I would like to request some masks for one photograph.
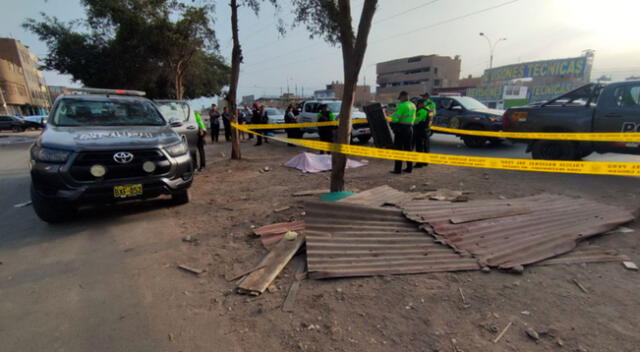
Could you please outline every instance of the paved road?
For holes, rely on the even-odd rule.
[[[69,224],[50,226],[37,219],[31,207],[15,208],[14,204],[29,200],[27,158],[28,143],[0,146],[0,262],[0,351],[167,351],[167,335],[172,329],[165,307],[177,283],[164,281],[161,275],[176,272],[175,267],[168,268],[170,259],[181,236],[171,217],[172,210],[161,201],[122,207],[117,210],[103,209],[83,213],[82,217]],[[166,260],[164,268],[156,264]]]

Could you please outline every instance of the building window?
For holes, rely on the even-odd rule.
[[[437,76],[438,72],[438,68],[436,67],[434,67],[434,74],[436,74]]]
[[[436,86],[436,87],[440,86],[441,82],[441,80],[437,79],[435,79],[434,82],[434,86]]]
[[[408,63],[419,62],[423,59],[420,57],[413,57],[408,59]]]
[[[508,86],[505,91],[505,95],[510,96],[516,96],[520,95],[520,86]]]
[[[428,72],[430,71],[430,67],[428,67],[424,68],[418,69],[406,71],[403,73],[408,74],[414,74],[419,73]]]

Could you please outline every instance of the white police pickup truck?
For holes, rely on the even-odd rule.
[[[338,120],[342,102],[334,100],[327,101],[315,100],[310,101],[305,101],[301,103],[302,109],[300,121],[302,123],[317,122],[321,106],[326,105],[328,106],[329,110],[335,114],[336,120]],[[352,137],[357,138],[359,142],[364,143],[368,142],[371,138],[372,134],[368,123],[362,124],[354,124],[352,128]],[[352,119],[365,119],[367,115],[354,107],[352,111]],[[306,133],[317,133],[317,127],[306,127],[301,130]]]

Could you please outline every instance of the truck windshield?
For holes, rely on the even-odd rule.
[[[64,99],[59,103],[54,115],[53,120],[54,124],[60,126],[124,126],[143,125],[160,126],[166,124],[165,120],[161,116],[152,103],[142,100],[140,101],[130,100],[91,101],[82,99]]]
[[[481,110],[488,109],[488,107],[482,103],[475,99],[470,97],[458,97],[457,99],[460,103],[465,108],[468,110]]]
[[[335,113],[339,113],[341,108],[341,102],[329,102],[331,103],[327,103],[328,108],[330,111]]]
[[[176,102],[163,101],[159,102],[155,102],[162,115],[168,120],[173,118],[177,118],[182,121],[186,121],[189,119],[190,109],[189,105],[185,102]]]

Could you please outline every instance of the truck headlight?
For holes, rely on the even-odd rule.
[[[175,157],[186,154],[188,152],[188,148],[187,144],[183,141],[180,142],[175,144],[167,147],[164,149],[173,157]]]
[[[46,148],[40,146],[34,145],[31,151],[31,156],[33,160],[47,162],[62,163],[66,161],[71,153],[70,151]]]

